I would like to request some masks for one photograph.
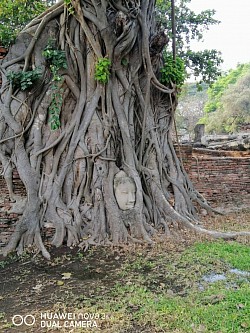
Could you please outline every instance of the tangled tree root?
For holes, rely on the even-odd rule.
[[[16,167],[27,191],[27,206],[7,246],[3,251],[5,255],[14,250],[21,253],[26,246],[34,245],[49,259],[49,253],[44,247],[40,232],[45,222],[53,223],[56,232],[51,243],[58,247],[66,241],[68,246],[79,244],[85,248],[93,244],[115,244],[133,242],[152,242],[152,238],[158,231],[169,236],[172,230],[185,227],[199,233],[204,233],[214,237],[229,238],[240,236],[249,236],[250,232],[226,233],[207,230],[197,225],[196,204],[211,210],[204,198],[195,190],[176,155],[171,136],[174,114],[177,103],[175,86],[164,87],[158,80],[162,61],[161,53],[164,45],[158,45],[154,53],[149,47],[151,39],[159,34],[153,15],[155,1],[124,1],[80,1],[73,0],[70,12],[61,1],[30,23],[22,32],[1,65],[2,80],[0,107],[0,155],[11,197],[13,193],[10,177],[12,166]],[[114,178],[122,169],[135,188],[129,209],[121,209],[118,199],[114,192]],[[29,89],[22,91],[16,83],[7,79],[7,72],[30,71],[39,66],[43,76]],[[45,59],[43,51],[48,45],[48,41],[52,41],[49,48],[57,54],[65,54],[68,67],[59,69],[55,78],[55,65]],[[103,58],[109,59],[111,66],[99,78],[95,77],[96,65]],[[51,131],[51,123],[56,116],[60,124]]]

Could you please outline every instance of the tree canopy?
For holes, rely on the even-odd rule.
[[[221,72],[219,67],[223,61],[221,57],[220,51],[213,49],[194,52],[190,47],[190,41],[193,40],[202,41],[204,32],[208,30],[213,25],[221,23],[214,19],[215,10],[209,9],[203,11],[197,14],[188,7],[188,5],[192,0],[175,0],[176,32],[176,50],[178,57],[184,61],[187,74],[197,77],[199,80],[210,84],[215,81]],[[156,15],[158,23],[162,28],[167,30],[169,36],[172,38],[171,27],[171,1],[157,0],[156,5]],[[165,51],[171,54],[171,45],[169,44]]]
[[[207,50],[195,52],[189,48],[191,39],[202,40],[204,31],[208,30],[211,25],[220,23],[213,18],[215,11],[207,9],[198,14],[188,8],[188,4],[191,0],[177,0],[175,3],[176,29],[176,45],[179,64],[183,61],[185,69],[181,75],[183,75],[182,84],[185,78],[184,74],[187,73],[191,74],[203,81],[209,83],[213,82],[220,73],[219,67],[222,61],[219,50]],[[55,0],[0,0],[0,41],[3,47],[8,47],[14,43],[16,37],[21,30],[31,19],[40,14],[47,8],[55,3]],[[155,14],[159,26],[158,29],[167,31],[169,39],[173,37],[171,31],[171,0],[157,0]],[[166,54],[165,59],[170,60],[171,50],[170,44],[165,50]]]

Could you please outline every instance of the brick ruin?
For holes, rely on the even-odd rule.
[[[11,201],[9,199],[9,195],[7,187],[4,179],[2,175],[3,170],[0,166],[0,246],[7,242],[8,237],[9,239],[9,234],[14,230],[14,226],[16,223],[19,217],[19,215],[15,213],[10,213],[10,208],[11,210],[12,205]],[[16,170],[14,170],[13,175],[13,184],[15,195],[21,197],[25,197],[26,193],[25,188]]]
[[[191,146],[181,146],[181,154],[184,166],[195,187],[207,200],[214,207],[230,204],[236,206],[249,205],[250,201],[250,152],[230,151],[220,151],[205,149],[196,149]]]
[[[190,145],[183,145],[176,151],[179,151],[185,168],[195,187],[208,201],[214,207],[230,204],[236,206],[249,205],[250,201],[250,152],[228,151],[217,151],[205,149],[198,149],[194,148]],[[0,231],[1,235],[0,240],[0,246],[8,237],[18,219],[18,215],[10,212],[12,205],[9,199],[8,191],[3,176],[0,176]],[[25,189],[20,179],[16,170],[13,172],[13,178],[14,192],[16,196],[25,197]],[[2,171],[0,167],[0,175]]]

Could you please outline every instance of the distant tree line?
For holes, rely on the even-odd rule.
[[[250,63],[245,64],[239,64],[236,69],[232,69],[226,74],[222,76],[214,83],[210,87],[207,92],[208,96],[208,100],[204,108],[205,115],[200,119],[199,123],[202,123],[206,125],[206,131],[209,133],[231,133],[236,132],[240,129],[242,125],[250,123]]]

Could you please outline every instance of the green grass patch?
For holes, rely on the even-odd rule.
[[[171,296],[167,295],[167,291],[162,291],[161,295],[157,295],[150,291],[146,288],[139,285],[127,285],[117,284],[111,292],[108,298],[98,301],[98,306],[93,306],[87,311],[97,311],[112,314],[111,319],[108,323],[107,331],[112,332],[115,326],[116,332],[124,332],[125,327],[129,328],[135,323],[140,327],[151,327],[152,332],[178,332],[182,333],[199,332],[245,333],[250,326],[250,291],[248,283],[243,283],[238,290],[228,290],[218,282],[205,291],[187,296],[189,297]]]
[[[235,242],[215,241],[211,242],[196,243],[182,252],[162,253],[148,253],[144,255],[130,257],[121,268],[119,276],[120,280],[104,297],[92,299],[91,303],[83,302],[86,307],[85,311],[111,313],[111,318],[103,329],[103,332],[132,332],[133,329],[139,332],[145,330],[155,332],[191,333],[196,332],[204,333],[208,332],[221,333],[246,333],[250,328],[250,296],[249,277],[243,277],[236,274],[230,274],[230,267],[245,271],[249,270],[250,247]],[[213,273],[223,273],[226,279],[212,284],[204,281],[203,276]]]
[[[249,317],[250,319],[249,298],[249,285],[242,285],[240,290],[226,291],[222,293],[221,286],[218,285],[206,291],[206,292],[183,298],[178,297],[170,298],[163,294],[158,302],[145,304],[140,321],[150,320],[152,323],[152,318],[154,318],[153,322],[157,329],[164,329],[173,330],[178,329],[184,332],[188,332],[202,330],[205,332],[216,332],[220,331],[226,333],[245,332],[245,328],[250,326]]]
[[[207,260],[209,261],[214,260],[218,260],[224,262],[237,269],[242,270],[250,271],[250,247],[246,245],[240,244],[236,242],[219,241],[215,242],[210,242],[198,243],[186,251],[185,256],[187,255],[198,260],[203,262]]]

